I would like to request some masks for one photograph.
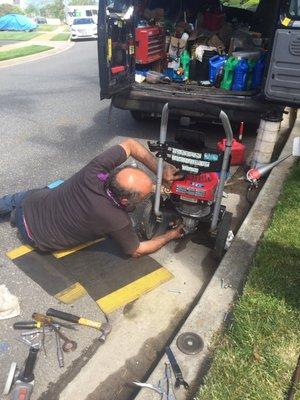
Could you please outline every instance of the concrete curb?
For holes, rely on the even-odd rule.
[[[251,263],[259,241],[269,223],[270,218],[279,198],[284,182],[294,161],[292,156],[273,169],[260,193],[238,232],[230,248],[224,257],[200,300],[190,314],[171,344],[172,349],[182,370],[184,378],[191,385],[188,393],[183,388],[176,391],[176,400],[191,399],[198,388],[207,370],[212,354],[212,349],[214,338],[224,327],[227,317],[244,285]],[[176,347],[176,339],[182,332],[194,332],[200,335],[205,343],[203,351],[195,355],[185,355]],[[300,135],[300,111],[297,120],[280,157],[287,155],[291,153],[293,138]],[[164,364],[167,359],[164,355],[147,381],[156,385],[163,376]],[[158,395],[151,391],[142,388],[134,400],[154,400]],[[225,284],[232,286],[226,289],[221,287],[221,278]]]
[[[61,53],[69,49],[74,46],[75,42],[70,42],[68,41],[66,46],[62,47],[58,47],[50,50],[35,54],[9,60],[0,62],[0,69],[29,62],[38,60],[51,56]]]

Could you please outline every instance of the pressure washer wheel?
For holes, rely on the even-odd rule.
[[[159,224],[154,213],[154,201],[155,197],[151,196],[150,198],[146,200],[144,209],[141,218],[140,226],[139,227],[139,231],[142,237],[145,239],[149,240],[153,238],[158,228]]]
[[[219,260],[221,260],[221,259],[225,253],[225,247],[228,235],[231,225],[232,217],[232,213],[225,211],[223,214],[222,218],[217,227],[217,232],[215,240],[214,253],[215,258]]]

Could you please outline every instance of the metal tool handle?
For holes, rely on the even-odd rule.
[[[33,372],[35,365],[39,349],[35,347],[30,347],[28,356],[26,360],[25,367],[23,373],[20,375],[19,380],[23,382],[28,383],[32,382],[34,380],[34,376]]]
[[[57,351],[57,358],[59,367],[62,368],[64,367],[64,358],[62,349],[60,339],[60,337],[56,329],[55,331],[55,335]]]
[[[160,210],[160,203],[161,191],[163,172],[164,165],[164,161],[162,157],[161,156],[158,160],[157,173],[157,179],[155,196],[154,211],[156,217],[161,218],[162,214]],[[169,111],[169,107],[167,102],[163,107],[161,121],[160,134],[160,138],[159,140],[160,144],[164,144],[166,141],[168,123]]]
[[[49,308],[46,313],[47,316],[50,316],[58,318],[67,321],[80,324],[98,329],[100,329],[102,324],[101,322],[89,320],[72,314],[53,309],[54,308]]]
[[[75,315],[57,310],[53,309],[54,308],[49,308],[46,313],[47,316],[51,316],[54,317],[67,321],[75,323],[78,323],[80,317]]]
[[[33,329],[39,328],[43,325],[39,322],[33,321],[20,321],[22,322],[17,322],[13,324],[13,328],[16,330],[20,330]]]
[[[11,400],[29,400],[31,396],[33,389],[33,384],[31,383],[20,382],[16,382],[11,392],[10,397]]]

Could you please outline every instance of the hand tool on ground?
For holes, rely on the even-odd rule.
[[[175,382],[175,388],[180,388],[178,387],[183,386],[185,390],[188,390],[189,389],[189,385],[183,378],[182,372],[170,347],[166,347],[165,350],[166,353],[171,365],[176,381]]]
[[[10,396],[10,400],[29,400],[31,396],[33,390],[34,382],[34,376],[33,372],[35,365],[39,349],[32,347],[30,347],[28,356],[26,360],[24,370],[20,372],[17,368],[17,363],[12,363],[5,386],[3,392],[4,395],[8,395],[12,387],[12,390]]]
[[[41,345],[40,339],[38,342],[34,342],[29,340],[25,338],[14,338],[18,341],[30,347],[31,347],[35,348],[40,349]]]
[[[63,341],[62,350],[67,353],[73,351],[75,351],[77,347],[77,343],[76,342],[69,339],[66,335],[61,332],[59,327],[55,326],[55,324],[53,325],[56,336],[59,336]]]
[[[22,332],[21,334],[22,338],[24,336],[29,336],[39,334],[43,334],[51,333],[53,331],[53,327],[52,326],[48,326],[41,329],[36,329],[28,331]]]
[[[58,324],[63,327],[66,328],[74,330],[76,330],[76,327],[72,324],[68,324],[62,323],[53,319],[51,316],[49,316],[42,314],[38,313],[34,313],[33,312],[32,317],[35,321],[40,322],[46,326],[54,324]]]
[[[55,330],[56,347],[57,349],[57,358],[59,367],[62,368],[64,367],[64,358],[62,349],[60,341],[60,337],[58,333],[59,332]]]
[[[146,383],[142,383],[138,381],[134,381],[133,384],[142,388],[147,388],[156,392],[160,394],[161,396],[161,400],[176,400],[176,398],[173,389],[172,379],[172,375],[170,366],[169,362],[165,363],[165,368],[164,375],[163,379],[159,381],[158,385],[154,385]]]
[[[16,330],[28,330],[39,329],[51,326],[54,323],[58,323],[59,325],[69,329],[76,330],[76,329],[73,325],[69,324],[62,324],[55,321],[50,324],[49,323],[45,323],[38,321],[33,320],[31,321],[20,321],[13,324],[13,328]]]
[[[67,321],[72,322],[77,324],[91,327],[96,329],[100,331],[101,333],[99,340],[103,341],[104,342],[105,341],[108,334],[110,333],[111,329],[111,325],[108,323],[104,323],[96,321],[91,320],[81,317],[68,313],[64,312],[51,308],[47,310],[46,315],[61,319]]]

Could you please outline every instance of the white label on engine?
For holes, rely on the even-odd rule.
[[[196,166],[208,167],[210,166],[210,162],[205,161],[201,161],[190,159],[189,159],[182,157],[172,155],[171,159],[176,162],[185,163],[183,164],[188,164]]]
[[[173,154],[186,157],[190,157],[198,159],[200,159],[202,158],[202,154],[201,153],[197,153],[184,150],[175,148],[168,148],[168,150],[171,150]]]
[[[195,173],[197,174],[199,171],[199,169],[198,168],[194,168],[186,165],[183,165],[182,168],[183,172],[184,171]]]

